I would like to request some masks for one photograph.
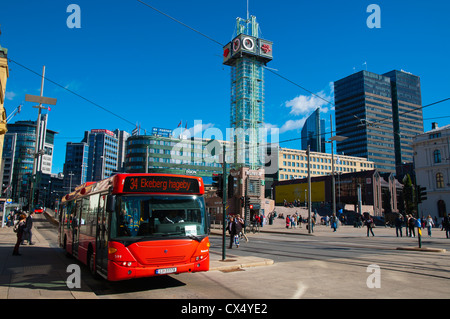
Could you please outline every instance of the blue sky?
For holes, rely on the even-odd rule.
[[[102,107],[98,107],[50,82],[45,81],[44,96],[57,98],[58,102],[49,113],[49,129],[59,132],[55,141],[53,173],[62,172],[66,142],[80,142],[86,129],[121,129],[131,132],[137,122],[146,130],[156,127],[175,129],[180,121],[192,129],[195,121],[201,121],[204,129],[214,127],[224,132],[229,127],[230,105],[230,69],[222,64],[222,50],[221,46],[134,0],[69,0],[15,0],[2,2],[0,13],[1,34],[0,45],[7,48],[9,58],[38,73],[46,66],[46,77]],[[333,103],[332,82],[363,69],[381,74],[395,69],[408,71],[421,77],[423,106],[450,97],[450,18],[450,2],[443,0],[428,1],[384,0],[313,1],[297,0],[249,0],[249,13],[256,16],[262,32],[261,37],[273,41],[274,59],[267,65],[280,75]],[[312,96],[308,92],[270,72],[265,73],[265,120],[268,126],[280,128],[280,141],[299,137],[303,121],[317,107],[321,107],[329,129],[330,114],[334,115],[332,106]],[[228,43],[233,37],[236,17],[246,17],[246,0],[211,1],[205,0],[146,0],[148,4],[177,19],[222,44]],[[25,94],[39,95],[41,81],[37,75],[11,61],[5,106],[8,115],[20,104],[24,105],[21,113],[11,120],[36,120],[38,111],[25,98]],[[442,126],[450,123],[450,101],[424,109],[424,128],[429,131],[434,120]],[[66,23],[70,13],[66,12],[69,4],[78,4],[81,10],[81,28],[69,29]],[[366,21],[371,13],[366,12],[370,3],[380,6],[381,28],[368,29]],[[282,147],[301,148],[301,140],[282,144]]]

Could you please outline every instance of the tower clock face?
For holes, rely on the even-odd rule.
[[[239,50],[240,48],[241,42],[240,44],[240,39],[238,38],[234,40],[233,41],[233,51],[235,52]]]
[[[253,51],[255,46],[254,40],[251,38],[246,37],[246,38],[243,39],[243,46],[246,50]]]

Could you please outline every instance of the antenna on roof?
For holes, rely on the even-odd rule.
[[[247,0],[247,20],[249,20],[249,0]]]

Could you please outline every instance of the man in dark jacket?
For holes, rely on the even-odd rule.
[[[235,242],[238,249],[239,245],[239,235],[242,230],[242,225],[240,221],[233,216],[230,216],[230,220],[228,225],[227,228],[230,234],[230,243],[229,248],[232,249],[233,242]],[[235,237],[237,237],[237,241],[235,241]]]
[[[397,216],[395,220],[396,234],[398,238],[400,233],[400,237],[402,237],[402,232],[403,220],[403,216],[401,214],[397,214]]]
[[[34,245],[34,243],[32,241],[32,234],[33,220],[35,213],[33,210],[29,215],[26,220],[26,225],[24,230],[23,239],[24,240],[27,240],[29,245]],[[23,240],[22,242],[23,245]]]

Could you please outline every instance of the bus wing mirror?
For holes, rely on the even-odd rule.
[[[109,212],[113,212],[115,209],[116,196],[114,195],[110,195],[108,196],[107,197],[106,206],[106,210]]]

